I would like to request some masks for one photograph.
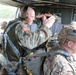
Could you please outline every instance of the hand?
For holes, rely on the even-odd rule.
[[[43,14],[39,14],[35,17],[38,18],[42,18]]]
[[[45,16],[48,17],[52,16],[52,14],[48,13],[46,13]]]
[[[52,16],[47,19],[43,20],[43,24],[47,26],[48,28],[52,27],[52,26],[54,23],[56,19],[55,16],[52,15]]]

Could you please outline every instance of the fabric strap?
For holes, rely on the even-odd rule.
[[[4,33],[3,37],[4,41],[4,45],[2,46],[4,46],[4,50],[6,55],[7,63],[7,67],[9,68],[7,68],[9,75],[16,75],[13,70],[12,65],[8,58],[6,51],[7,40],[10,45],[14,53],[18,56],[20,56],[20,54],[18,50],[14,45],[10,39],[9,40],[8,34],[7,34],[10,29],[15,25],[21,22],[22,21],[18,21],[13,23],[6,29],[6,31]]]

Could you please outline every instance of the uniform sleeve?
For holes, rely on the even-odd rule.
[[[17,37],[20,42],[22,45],[22,46],[26,47],[30,49],[32,49],[40,45],[45,42],[48,38],[52,36],[52,34],[49,28],[43,25],[40,29],[33,33],[30,31],[24,31],[21,26],[22,25],[17,25],[16,29]],[[26,30],[27,30],[27,29],[26,28]]]
[[[44,65],[44,75],[74,75],[73,69],[72,68],[68,63],[67,61],[63,56],[59,55],[57,56],[53,56],[46,59]]]

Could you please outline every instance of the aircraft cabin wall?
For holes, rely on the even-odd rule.
[[[70,24],[68,23],[72,22],[75,17],[74,16],[74,8],[57,8],[45,7],[36,7],[35,10],[36,10],[36,14],[41,13],[43,11],[47,12],[48,13],[49,12],[53,14],[55,14],[61,17],[61,23],[65,25]]]

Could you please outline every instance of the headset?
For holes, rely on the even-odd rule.
[[[29,6],[24,6],[23,11],[24,12],[26,12],[27,11],[28,7]],[[26,17],[24,18],[28,18],[28,14],[26,13]]]
[[[24,19],[28,18],[28,13],[26,13],[26,12],[28,8],[28,6],[23,6],[25,7],[22,7],[20,14],[19,12],[19,16],[22,20],[26,20]]]
[[[25,11],[23,12],[27,11],[28,7],[29,6],[24,6],[22,11]]]
[[[28,12],[27,14],[26,10],[27,12],[28,6],[26,6],[23,8],[23,12],[26,12],[25,20],[27,17],[28,19]]]

